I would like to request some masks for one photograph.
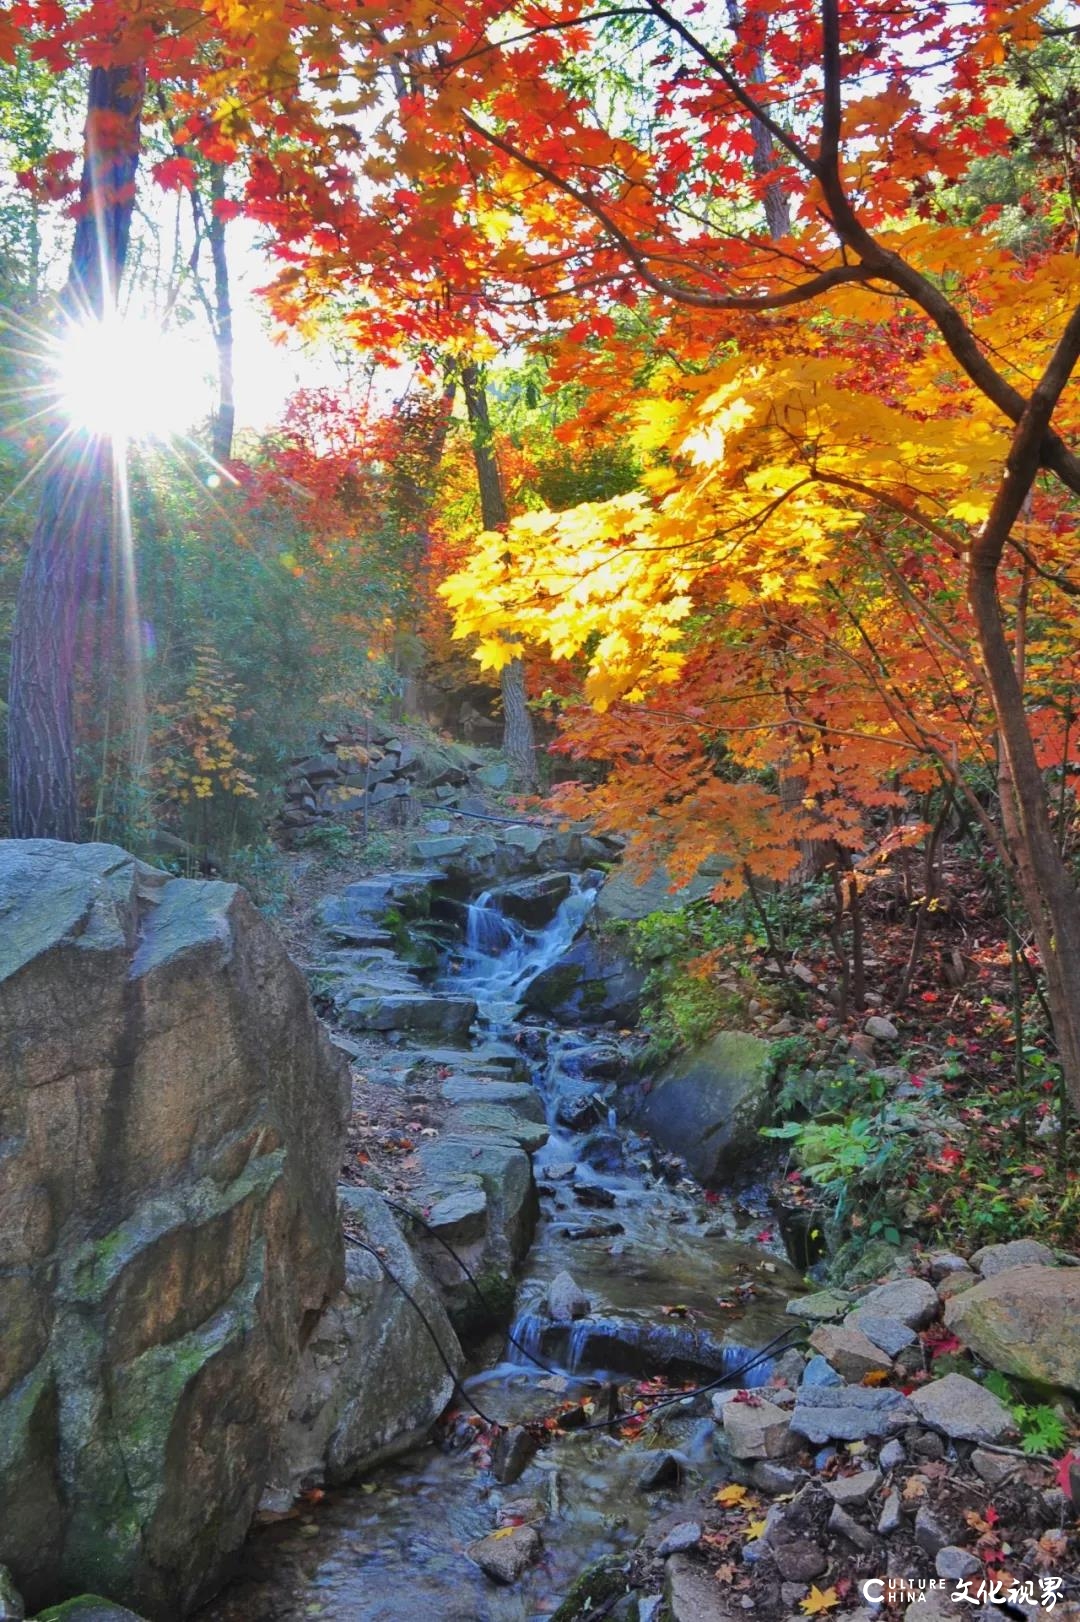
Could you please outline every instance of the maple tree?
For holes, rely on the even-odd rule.
[[[466,633],[497,668],[518,642],[588,662],[587,694],[610,718],[576,725],[571,749],[615,755],[625,810],[649,806],[645,837],[684,865],[725,839],[742,872],[782,877],[805,839],[826,839],[849,860],[864,847],[866,815],[936,778],[953,782],[1009,866],[1032,920],[1064,1068],[1080,1099],[1080,906],[1047,797],[1044,771],[1069,766],[1076,584],[1069,573],[1071,505],[1080,488],[1072,372],[1080,349],[1069,154],[1053,147],[1039,173],[1040,207],[1059,222],[1025,258],[1002,251],[988,229],[993,205],[958,226],[941,199],[980,159],[1009,149],[993,90],[1042,37],[1033,0],[986,0],[958,9],[939,0],[753,0],[720,12],[657,0],[627,7],[570,0],[515,8],[490,0],[456,6],[216,0],[197,11],[181,6],[22,0],[7,28],[30,30],[33,52],[59,71],[76,56],[129,82],[169,82],[178,155],[157,168],[163,184],[189,185],[188,152],[244,170],[242,208],[271,232],[277,314],[302,325],[329,296],[344,300],[350,330],[375,356],[393,357],[407,341],[431,371],[466,338],[472,354],[540,326],[563,334],[562,366],[596,371],[649,463],[639,490],[563,514],[527,514],[477,553],[448,589]],[[650,362],[641,381],[619,323],[621,310],[641,318]],[[963,772],[975,760],[996,771],[999,810],[988,809]],[[800,804],[785,803],[769,773],[804,786]]]

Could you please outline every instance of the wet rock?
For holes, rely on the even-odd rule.
[[[845,1325],[821,1325],[810,1335],[810,1346],[827,1360],[845,1380],[856,1383],[869,1374],[888,1374],[891,1370],[891,1360],[858,1329],[849,1328]]]
[[[864,1553],[876,1547],[876,1539],[870,1531],[864,1527],[844,1508],[836,1503],[829,1517],[828,1526],[832,1532],[845,1538],[858,1549]]]
[[[521,1577],[527,1568],[540,1557],[542,1546],[540,1535],[534,1527],[525,1525],[508,1529],[501,1529],[473,1543],[466,1548],[465,1553],[492,1581],[504,1586],[510,1586]]]
[[[664,1604],[672,1622],[731,1622],[732,1617],[739,1614],[729,1607],[725,1593],[709,1572],[686,1555],[675,1554],[667,1562],[665,1569]],[[639,1604],[639,1619],[645,1615]]]
[[[916,1278],[902,1278],[879,1286],[869,1291],[858,1303],[858,1310],[872,1316],[895,1319],[913,1330],[925,1329],[937,1316],[940,1308],[936,1291],[927,1281]]]
[[[538,1445],[536,1438],[524,1426],[511,1426],[499,1435],[492,1454],[492,1472],[496,1481],[503,1485],[511,1485],[519,1479],[535,1455]]]
[[[732,1399],[724,1402],[719,1411],[728,1448],[734,1457],[741,1460],[774,1459],[792,1451],[794,1446],[790,1434],[790,1415],[775,1404],[754,1392],[736,1393]],[[748,1400],[737,1400],[743,1394]]]
[[[491,900],[500,912],[531,930],[543,929],[553,919],[561,904],[571,892],[573,881],[570,873],[548,873],[496,887],[491,893]]]
[[[0,1622],[23,1622],[26,1613],[22,1598],[17,1590],[10,1573],[5,1566],[0,1566]]]
[[[797,1297],[788,1301],[785,1310],[787,1314],[812,1322],[830,1322],[843,1318],[851,1308],[853,1298],[848,1292],[829,1289]]]
[[[957,1583],[981,1574],[983,1570],[982,1562],[970,1551],[955,1545],[947,1545],[937,1551],[935,1558],[935,1570],[938,1577]]]
[[[330,1048],[310,1007],[304,980],[244,891],[230,884],[169,878],[113,846],[29,840],[0,842],[0,1107],[4,1136],[0,1206],[0,1553],[32,1608],[93,1581],[122,1600],[156,1612],[191,1608],[216,1582],[227,1557],[245,1535],[264,1478],[275,1425],[288,1405],[306,1330],[342,1280],[343,1256],[335,1193],[348,1099],[345,1061]]]
[[[684,1552],[699,1545],[704,1531],[700,1523],[692,1521],[679,1522],[668,1532],[659,1545],[656,1552],[659,1558],[666,1558],[671,1555]]]
[[[854,1387],[820,1388],[802,1386],[790,1421],[793,1432],[816,1444],[834,1440],[863,1440],[876,1436],[887,1436],[911,1422],[914,1411],[907,1399],[899,1392],[883,1388]]]
[[[966,1440],[978,1443],[1001,1442],[1017,1435],[1017,1427],[1009,1410],[1002,1401],[986,1388],[959,1374],[951,1373],[914,1391],[910,1400],[923,1423],[953,1440]]]
[[[882,1477],[881,1472],[875,1468],[850,1475],[837,1477],[833,1481],[825,1483],[825,1490],[834,1503],[846,1508],[858,1507],[867,1503],[881,1485]]]
[[[682,1467],[678,1458],[672,1452],[662,1452],[654,1457],[646,1466],[639,1476],[637,1482],[638,1491],[649,1493],[670,1485],[677,1485],[681,1479]]]
[[[92,1594],[86,1594],[51,1607],[37,1614],[33,1622],[144,1622],[143,1618],[127,1608]]]
[[[1080,1391],[1080,1269],[1026,1265],[1001,1271],[946,1303],[945,1322],[982,1361],[1020,1378]]]
[[[596,1124],[603,1116],[603,1106],[593,1094],[580,1094],[561,1099],[556,1107],[556,1122],[574,1132],[581,1132]]]
[[[622,1138],[616,1130],[605,1127],[590,1133],[581,1146],[578,1156],[583,1163],[602,1173],[615,1174],[625,1170],[625,1158]]]
[[[760,1131],[769,1114],[769,1044],[745,1033],[721,1032],[700,1048],[676,1060],[657,1077],[633,1116],[635,1124],[667,1149],[683,1157],[695,1177],[706,1184],[718,1182],[732,1167],[744,1170],[762,1151]]]
[[[585,935],[571,946],[557,962],[537,975],[524,990],[525,1006],[569,1026],[585,1026],[612,1022],[620,1027],[633,1026],[637,1021],[644,976],[612,944],[601,937]]]
[[[591,1309],[589,1298],[568,1272],[564,1270],[558,1274],[549,1286],[545,1296],[544,1309],[554,1321],[576,1320],[587,1317]]]
[[[572,1241],[581,1241],[596,1238],[612,1237],[622,1234],[625,1230],[621,1222],[598,1220],[592,1223],[584,1225],[571,1225],[555,1231],[562,1233]]]
[[[613,1191],[598,1185],[589,1183],[575,1183],[572,1190],[575,1200],[580,1204],[588,1208],[599,1209],[610,1209],[616,1206],[616,1197]]]
[[[1030,1239],[1021,1239],[1008,1242],[988,1245],[974,1252],[970,1259],[970,1267],[987,1278],[1011,1268],[1023,1266],[1053,1266],[1055,1258],[1052,1251],[1040,1242]]]
[[[905,1347],[913,1344],[916,1339],[915,1332],[898,1319],[873,1313],[863,1309],[857,1309],[844,1320],[844,1327],[857,1330],[890,1358],[895,1358]]]

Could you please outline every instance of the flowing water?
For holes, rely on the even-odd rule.
[[[501,915],[486,894],[468,907],[465,940],[444,988],[477,998],[479,1043],[516,1038],[544,1101],[552,1136],[534,1161],[543,1214],[520,1281],[518,1313],[509,1338],[466,1383],[469,1396],[493,1421],[508,1424],[548,1415],[572,1400],[598,1399],[611,1380],[630,1390],[647,1370],[650,1348],[679,1374],[678,1347],[707,1337],[723,1368],[736,1368],[784,1327],[783,1304],[796,1276],[782,1260],[761,1190],[707,1203],[699,1189],[658,1176],[651,1146],[617,1125],[613,1101],[600,1096],[595,1119],[578,1131],[559,1120],[576,1117],[583,1097],[604,1090],[593,1065],[599,1045],[613,1053],[611,1033],[551,1029],[520,1016],[523,990],[577,937],[595,898],[595,876],[577,880],[548,928],[534,932]],[[691,1481],[710,1470],[712,1423],[699,1404],[661,1408],[633,1441],[602,1429],[565,1434],[540,1451],[517,1485],[496,1485],[481,1447],[424,1446],[291,1520],[255,1532],[245,1548],[243,1577],[202,1614],[202,1622],[290,1622],[305,1617],[337,1622],[524,1622],[550,1614],[579,1572],[595,1558],[636,1544],[658,1504],[635,1484],[657,1449],[676,1452]],[[543,1558],[512,1588],[495,1588],[463,1553],[468,1543],[493,1531],[501,1505],[537,1499],[545,1512]],[[592,1302],[588,1320],[554,1329],[540,1310],[547,1285],[565,1268]],[[740,1383],[763,1381],[768,1365],[760,1363]]]

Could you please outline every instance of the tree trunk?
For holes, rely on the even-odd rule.
[[[39,510],[17,598],[11,652],[8,737],[12,834],[19,838],[43,837],[72,840],[79,834],[73,706],[78,615],[85,589],[111,540],[113,452],[104,441],[60,425],[43,484]],[[93,68],[90,75],[80,208],[68,281],[60,302],[65,321],[100,320],[113,311],[127,251],[138,157],[143,75],[139,67]]]
[[[510,521],[499,469],[494,453],[492,431],[485,387],[479,367],[471,363],[462,368],[461,377],[472,434],[473,451],[481,502],[482,520],[486,530],[505,531]],[[504,718],[503,749],[525,786],[533,789],[537,783],[536,747],[532,716],[527,706],[524,661],[516,656],[499,673]]]
[[[976,542],[971,548],[968,588],[984,668],[998,726],[1001,761],[999,776],[1003,828],[1015,865],[1015,877],[1038,946],[1063,1077],[1074,1111],[1080,1114],[1080,894],[1055,839],[1046,790],[1029,731],[1022,692],[1005,632],[997,584],[997,558]]]
[[[225,464],[231,457],[235,423],[234,340],[229,269],[226,248],[226,222],[216,211],[216,204],[225,199],[225,165],[215,161],[210,168],[211,206],[208,229],[214,281],[214,311],[213,332],[218,364],[218,408],[215,415],[212,439],[212,453],[216,461]]]

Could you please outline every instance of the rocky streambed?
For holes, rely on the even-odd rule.
[[[377,1201],[436,1289],[447,1318],[423,1323],[399,1291],[400,1310],[413,1320],[397,1351],[412,1366],[382,1394],[422,1418],[424,1392],[448,1396],[429,1361],[433,1338],[462,1377],[448,1420],[428,1443],[336,1490],[334,1470],[284,1468],[264,1508],[284,1510],[292,1491],[314,1487],[300,1513],[253,1535],[240,1579],[205,1614],[206,1622],[321,1616],[345,1619],[514,1619],[550,1613],[589,1563],[636,1546],[655,1512],[655,1492],[713,1473],[713,1419],[705,1400],[635,1414],[634,1408],[749,1365],[747,1384],[763,1384],[773,1363],[754,1352],[795,1327],[784,1306],[800,1281],[783,1257],[761,1188],[708,1200],[671,1157],[620,1123],[620,1091],[628,1076],[631,1044],[624,1025],[636,987],[627,964],[597,955],[583,931],[603,875],[589,864],[612,854],[592,840],[521,827],[496,836],[418,841],[416,869],[352,883],[320,907],[325,944],[311,975],[337,1039],[363,1072],[365,1103],[381,1090],[392,1121],[413,1114],[408,1151],[389,1174],[374,1177],[361,1132],[352,1144],[383,1193],[345,1189],[352,1233],[381,1248],[368,1222]],[[306,1419],[302,1402],[294,1419],[298,1442]]]

